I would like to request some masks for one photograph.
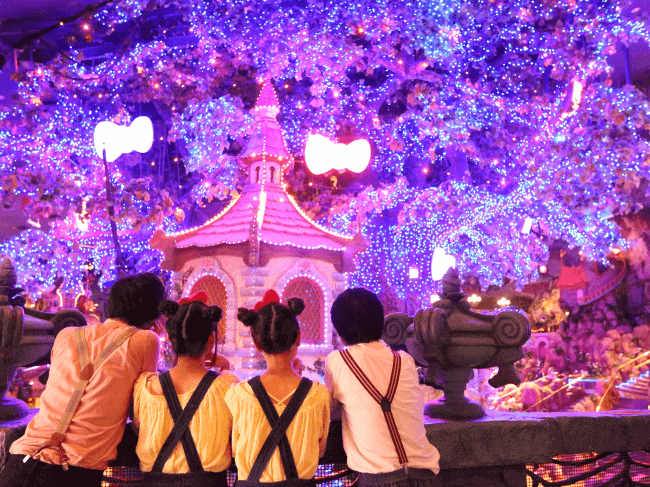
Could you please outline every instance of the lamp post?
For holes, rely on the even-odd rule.
[[[413,294],[412,291],[412,282],[418,280],[419,276],[419,268],[415,265],[409,265],[408,270],[408,278],[406,282],[404,293],[404,309],[407,314],[412,311],[414,307],[411,302]]]
[[[102,150],[102,156],[104,164],[105,174],[105,182],[107,198],[109,219],[110,220],[111,232],[116,254],[116,265],[119,273],[125,271],[126,266],[122,255],[117,232],[117,228],[115,218],[114,205],[112,189],[110,182],[110,173],[106,153],[106,149],[105,146]]]
[[[94,132],[94,145],[96,152],[103,160],[105,172],[105,179],[108,209],[112,237],[116,253],[116,265],[118,269],[118,273],[126,270],[124,258],[121,252],[116,226],[113,193],[110,178],[109,162],[114,162],[120,155],[134,151],[142,153],[149,151],[153,143],[153,126],[149,118],[141,116],[136,118],[129,126],[120,126],[108,121],[98,123]]]

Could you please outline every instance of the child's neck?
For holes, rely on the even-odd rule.
[[[198,372],[204,372],[208,370],[205,366],[204,361],[204,357],[203,355],[199,357],[183,356],[179,356],[176,366],[172,370],[185,373]]]
[[[278,354],[264,354],[267,366],[267,370],[266,374],[282,377],[299,376],[295,371],[293,367],[293,361],[295,357],[289,352],[285,352]]]
[[[283,353],[274,355],[263,353],[267,364],[267,371],[261,375],[261,381],[268,394],[278,400],[282,400],[279,398],[287,398],[298,386],[302,378],[293,368],[293,362],[295,355],[291,350]]]

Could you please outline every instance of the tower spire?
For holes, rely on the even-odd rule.
[[[255,107],[251,110],[257,119],[269,118],[275,120],[280,111],[280,104],[277,95],[270,79],[265,79],[262,89],[259,95]]]
[[[251,111],[255,118],[255,128],[249,139],[246,147],[240,156],[241,163],[252,166],[250,171],[256,171],[251,176],[251,182],[262,182],[279,183],[282,170],[292,167],[293,159],[286,146],[283,132],[276,119],[280,111],[280,103],[270,78],[265,80],[255,106]],[[274,170],[270,171],[270,164],[278,165]],[[277,174],[277,178],[271,177],[271,173]]]

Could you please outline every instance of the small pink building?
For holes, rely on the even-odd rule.
[[[271,82],[267,80],[251,113],[255,116],[256,128],[240,158],[240,164],[248,168],[249,180],[238,198],[219,214],[202,226],[174,234],[155,233],[151,241],[151,247],[164,251],[163,269],[174,271],[173,278],[181,298],[200,290],[206,291],[210,299],[209,304],[219,305],[225,312],[220,327],[220,351],[231,357],[243,368],[252,368],[256,359],[249,332],[236,318],[238,307],[253,307],[267,289],[276,289],[283,303],[292,296],[305,300],[306,308],[299,318],[302,330],[301,354],[324,354],[332,350],[332,329],[329,312],[334,297],[347,287],[347,273],[355,270],[354,256],[366,248],[362,235],[346,235],[333,232],[312,221],[285,190],[284,171],[293,168],[293,158],[287,150],[283,133],[276,119],[280,110],[278,99]]]

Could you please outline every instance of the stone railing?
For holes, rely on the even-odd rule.
[[[425,418],[428,440],[440,450],[443,485],[464,486],[492,485],[525,487],[527,480],[539,481],[535,472],[537,464],[559,464],[555,457],[568,454],[587,454],[583,457],[593,457],[592,453],[622,453],[650,451],[650,412],[623,410],[597,413],[577,413],[569,412],[547,413],[510,413],[489,411],[485,417],[476,420],[460,421],[449,421]],[[542,485],[572,485],[583,479],[570,480],[564,476]],[[623,470],[631,464],[624,454],[611,464],[623,464]],[[591,475],[587,472],[585,478],[602,476],[603,472],[595,464]],[[615,485],[637,485],[628,478],[629,482]],[[596,481],[587,485],[601,485],[605,482]],[[650,480],[650,464],[645,477]]]
[[[621,411],[593,413],[510,413],[489,411],[486,416],[477,420],[455,421],[424,418],[428,440],[438,448],[441,455],[439,480],[442,486],[457,487],[501,486],[506,487],[524,487],[528,484],[555,487],[567,485],[603,485],[618,475],[619,480],[609,485],[639,485],[650,483],[650,454],[629,453],[650,451],[650,412],[636,411]],[[353,483],[356,478],[356,473],[345,469],[345,454],[342,447],[340,422],[332,422],[327,452],[317,475],[331,481],[323,485],[344,487]],[[106,486],[137,486],[141,475],[136,466],[114,467],[105,473]],[[21,435],[26,423],[26,419],[0,428],[0,440],[7,451],[10,442]],[[569,462],[556,457],[575,453],[579,461]],[[567,474],[567,469],[574,466],[582,467],[580,473]],[[540,471],[546,469],[555,473],[551,480]],[[236,476],[232,472],[229,478],[233,482]]]

